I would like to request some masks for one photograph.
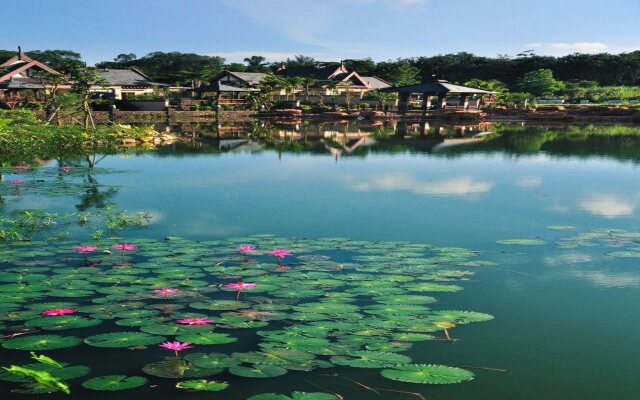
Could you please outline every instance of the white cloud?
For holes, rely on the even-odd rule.
[[[540,50],[544,52],[561,53],[571,53],[575,52],[586,53],[595,53],[607,51],[609,48],[608,44],[600,42],[574,42],[568,43],[529,43],[524,45],[528,49]]]
[[[437,181],[419,181],[408,175],[403,173],[388,173],[363,181],[359,181],[354,178],[348,179],[348,183],[353,190],[360,191],[372,191],[376,190],[387,191],[409,191],[421,195],[459,196],[463,196],[488,192],[494,187],[492,183],[476,181],[468,177],[459,177]]]
[[[634,212],[635,205],[633,201],[624,199],[614,194],[597,194],[589,197],[578,204],[581,208],[594,215],[610,218],[620,217],[630,215]]]
[[[540,186],[543,182],[543,181],[542,177],[524,177],[522,178],[521,178],[516,181],[516,185],[521,187],[528,188],[532,188]]]

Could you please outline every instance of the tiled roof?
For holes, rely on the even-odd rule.
[[[368,84],[370,89],[381,89],[386,88],[391,86],[391,84],[385,81],[380,78],[373,76],[361,76],[362,80],[363,80]]]
[[[109,86],[169,86],[165,84],[153,82],[145,75],[139,71],[124,69],[103,69],[96,72],[106,81]]]
[[[475,88],[452,84],[444,80],[432,80],[434,81],[423,82],[418,84],[395,87],[389,87],[381,90],[386,92],[405,93],[456,93],[479,94],[489,94],[493,92]]]

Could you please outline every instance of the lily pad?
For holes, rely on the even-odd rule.
[[[185,390],[190,391],[220,391],[225,389],[230,385],[225,382],[212,381],[200,380],[190,380],[188,381],[183,381],[176,384],[176,388]]]
[[[26,350],[33,351],[48,350],[72,347],[82,343],[82,339],[72,336],[46,335],[36,335],[32,336],[26,336],[10,339],[2,343],[2,347],[9,349]]]
[[[284,375],[287,373],[287,369],[278,366],[270,365],[265,365],[255,364],[252,368],[243,366],[234,366],[229,368],[229,373],[236,375],[251,378],[269,378]]]
[[[338,400],[339,398],[333,394],[318,392],[299,392],[297,391],[292,393],[291,397],[285,395],[273,393],[267,393],[255,395],[248,398],[247,400]]]
[[[496,241],[496,243],[508,245],[521,245],[523,246],[542,245],[546,243],[542,240],[536,239],[502,239],[504,240],[500,240]]]
[[[126,347],[151,345],[160,343],[166,340],[166,338],[141,332],[115,332],[111,333],[101,334],[88,337],[84,340],[86,344],[97,347],[121,348]]]
[[[458,383],[464,381],[472,380],[474,376],[471,372],[464,369],[440,365],[414,364],[409,364],[405,365],[399,365],[391,369],[383,369],[380,374],[386,378],[398,381],[425,384],[449,384]]]
[[[111,375],[104,375],[106,376],[101,376],[90,379],[82,383],[82,386],[89,389],[100,391],[117,391],[131,389],[145,385],[148,381],[146,378],[139,376]]]

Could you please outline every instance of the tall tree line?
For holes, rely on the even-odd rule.
[[[496,80],[505,83],[509,89],[516,89],[519,81],[526,73],[543,69],[552,71],[555,78],[568,82],[589,81],[601,86],[640,85],[640,51],[618,54],[572,54],[560,57],[535,55],[533,51],[526,51],[515,56],[484,57],[465,52],[451,54],[405,58],[377,62],[369,58],[344,60],[345,67],[366,76],[375,75],[394,84],[409,84],[428,79],[435,75],[453,82],[463,83],[473,79]],[[252,56],[245,59],[243,63],[226,63],[222,57],[176,52],[154,52],[138,58],[135,54],[120,54],[114,60],[97,63],[97,68],[137,68],[156,81],[171,84],[187,84],[194,79],[207,80],[226,69],[239,71],[262,72],[275,71],[284,64],[287,68],[336,66],[340,63],[318,61],[308,56],[300,55],[279,62],[269,63],[261,56]],[[27,54],[58,69],[65,70],[65,65],[70,62],[81,62],[80,54],[67,50],[37,50]],[[13,56],[16,52],[0,50],[0,60]]]

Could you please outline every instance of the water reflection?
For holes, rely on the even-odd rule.
[[[629,199],[623,198],[615,194],[594,194],[583,200],[579,204],[580,208],[594,215],[609,218],[614,218],[633,214],[635,206],[635,202]]]
[[[475,180],[470,177],[461,176],[443,180],[435,181],[421,181],[408,174],[400,172],[390,172],[364,179],[353,176],[349,176],[345,178],[345,182],[350,189],[356,191],[409,191],[415,194],[420,195],[463,196],[488,192],[494,187],[493,183]]]

